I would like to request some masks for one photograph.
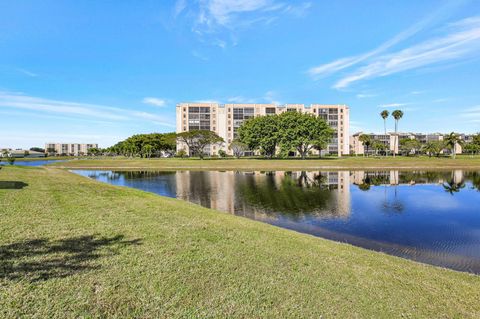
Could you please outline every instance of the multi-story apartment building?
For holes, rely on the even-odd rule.
[[[226,141],[221,145],[214,145],[206,151],[213,156],[221,149],[232,155],[232,153],[228,148],[229,145],[237,135],[238,129],[245,120],[258,116],[277,114],[290,111],[297,111],[316,115],[326,120],[329,125],[335,130],[335,134],[327,148],[323,153],[333,154],[340,156],[349,154],[349,107],[345,105],[331,105],[313,104],[309,106],[302,104],[287,104],[283,105],[269,104],[230,104],[208,103],[179,103],[176,109],[176,129],[177,133],[193,130],[209,130],[214,132]],[[184,149],[188,152],[188,147],[179,142],[176,149]]]
[[[94,148],[98,148],[98,144],[69,143],[45,143],[45,151],[47,154],[62,155],[67,155],[76,156],[87,155],[90,149]]]

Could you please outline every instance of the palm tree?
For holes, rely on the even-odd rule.
[[[372,143],[372,141],[371,136],[365,134],[361,134],[363,135],[360,135],[359,140],[365,148],[364,155],[365,157],[365,153],[368,157],[368,152],[369,148]]]
[[[384,132],[385,136],[387,135],[386,130],[386,119],[387,119],[389,115],[389,111],[387,110],[383,110],[380,114],[380,115],[382,118],[384,122]],[[388,150],[386,150],[385,156],[387,156],[388,152]]]
[[[393,118],[394,116],[395,122],[395,135],[394,154],[394,158],[396,154],[396,152],[395,148],[398,147],[398,124],[399,120],[403,117],[403,111],[399,110],[394,110],[392,113]]]
[[[444,137],[445,146],[446,146],[452,149],[452,153],[453,158],[456,158],[456,147],[457,145],[461,145],[464,143],[463,142],[458,135],[453,132],[452,132]]]

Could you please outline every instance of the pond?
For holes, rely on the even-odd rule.
[[[187,171],[167,172],[139,171],[96,171],[76,170],[75,173],[115,185],[127,186],[196,203],[206,207],[246,217],[281,227],[370,249],[426,263],[479,274],[480,270],[480,172],[454,171],[431,172],[427,171],[410,172],[392,171],[352,171],[320,172],[306,171],[284,172]]]
[[[41,166],[52,163],[59,162],[64,162],[68,160],[33,160],[29,161],[21,160],[16,159],[13,165],[20,166]],[[5,165],[3,166],[11,165],[5,160],[7,159],[2,159],[2,162],[1,160],[0,165]]]

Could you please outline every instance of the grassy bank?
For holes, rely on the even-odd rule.
[[[390,157],[386,158],[362,157],[350,157],[300,160],[298,159],[275,159],[271,160],[263,159],[207,159],[203,160],[195,159],[179,159],[175,158],[155,159],[150,159],[106,158],[91,159],[52,164],[58,167],[71,168],[117,169],[147,169],[170,170],[178,169],[181,170],[215,170],[219,169],[252,170],[297,170],[305,169],[309,170],[326,169],[426,169],[480,169],[480,156],[475,157],[461,156],[456,159],[448,158],[410,157]]]
[[[0,181],[9,181],[0,192],[0,317],[177,317],[336,317],[449,317],[478,318],[480,314],[480,277],[425,265],[298,233],[203,208],[192,204],[139,191],[102,184],[58,169],[48,168],[6,167],[0,171]]]

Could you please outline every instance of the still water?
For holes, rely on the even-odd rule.
[[[282,172],[187,171],[167,172],[137,171],[92,171],[78,170],[73,172],[110,184],[132,187],[162,195],[186,200],[203,206],[268,223],[274,225],[419,261],[463,271],[480,273],[480,172],[449,171],[439,172],[410,172],[388,171],[368,172],[358,171],[320,172]]]
[[[16,160],[13,165],[20,166],[41,166],[52,163],[59,162],[64,162],[67,160],[36,160],[28,161]],[[6,165],[4,166],[11,165],[6,162],[6,159],[3,159],[1,163],[0,161],[0,165]]]

